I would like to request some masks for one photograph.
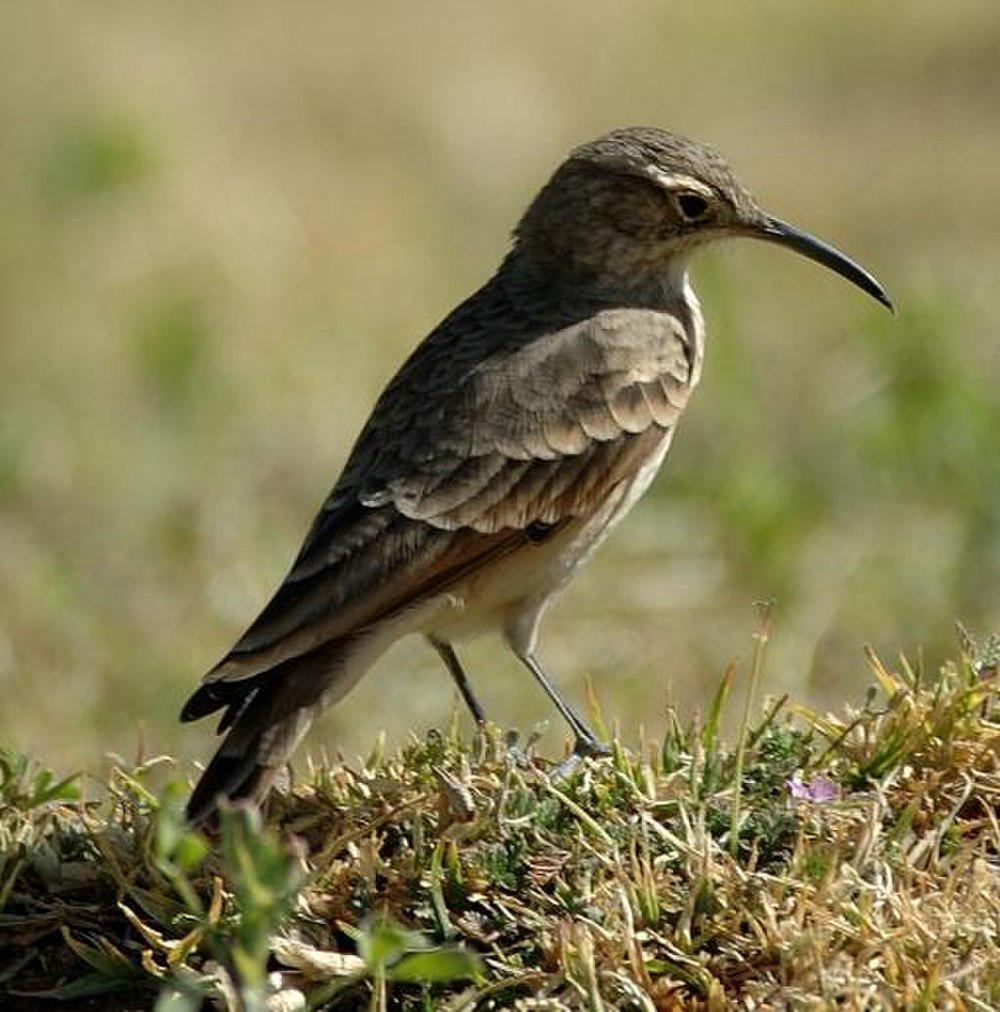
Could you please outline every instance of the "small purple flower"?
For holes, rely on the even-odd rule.
[[[796,800],[803,800],[819,804],[839,799],[840,793],[839,786],[827,778],[815,773],[806,784],[796,772],[790,779],[786,780],[786,785],[792,798]]]

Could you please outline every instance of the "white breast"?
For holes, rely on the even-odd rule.
[[[528,648],[533,641],[538,621],[546,605],[566,586],[578,567],[584,563],[649,486],[663,462],[672,437],[672,431],[667,431],[656,450],[632,478],[618,486],[595,513],[569,525],[550,540],[540,545],[528,545],[467,578],[447,594],[447,605],[431,615],[423,630],[448,641],[463,640],[486,632],[501,631],[514,647]]]

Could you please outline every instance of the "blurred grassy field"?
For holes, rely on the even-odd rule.
[[[831,274],[754,244],[705,255],[694,268],[711,330],[704,378],[657,487],[575,584],[545,625],[542,653],[572,693],[593,675],[607,713],[657,731],[667,697],[698,703],[729,658],[745,654],[755,598],[775,597],[776,630],[766,683],[827,704],[855,692],[864,678],[859,643],[939,655],[952,644],[952,620],[996,628],[1000,587],[1000,353],[996,336],[1000,302],[1000,8],[994,0],[889,0],[835,6],[773,0],[756,4],[574,3],[329,5],[4,5],[0,27],[0,739],[58,765],[94,764],[106,750],[133,751],[141,726],[150,750],[203,755],[210,729],[179,728],[175,713],[189,689],[253,616],[280,578],[379,389],[411,346],[494,268],[520,209],[568,147],[616,125],[658,123],[718,144],[769,209],[837,243],[879,274],[903,309],[895,321]],[[392,736],[442,720],[452,703],[451,683],[416,640],[397,647],[311,740],[353,751],[384,726]],[[466,650],[472,674],[498,721],[527,726],[550,710],[494,642]]]

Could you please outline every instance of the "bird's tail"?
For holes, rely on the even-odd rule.
[[[202,823],[215,811],[221,799],[228,801],[247,800],[256,805],[263,800],[274,780],[311,724],[314,712],[312,706],[298,707],[279,717],[274,712],[278,685],[272,683],[251,691],[252,696],[233,720],[228,734],[200,777],[187,804],[187,817],[192,824]]]
[[[255,762],[250,756],[228,756],[220,749],[215,755],[200,778],[187,804],[187,818],[191,825],[203,824],[215,812],[221,800],[234,801],[245,799],[256,805],[262,801],[272,783],[277,771],[274,767]]]
[[[220,800],[260,802],[308,729],[319,710],[340,698],[357,680],[348,676],[349,645],[332,643],[278,665],[259,676],[231,682],[219,681],[206,683],[191,697],[181,714],[181,720],[193,720],[225,707],[219,730],[228,733],[196,785],[187,805],[187,817],[192,824],[202,823],[213,814]]]

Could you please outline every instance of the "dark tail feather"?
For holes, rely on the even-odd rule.
[[[260,674],[246,678],[230,681],[223,680],[208,682],[202,685],[189,697],[180,714],[180,722],[189,722],[197,720],[224,707],[229,708],[235,703],[242,703],[254,690],[258,688],[271,677],[272,671],[265,671]]]
[[[220,798],[232,801],[246,799],[256,804],[262,801],[276,775],[288,759],[322,706],[333,702],[351,687],[354,681],[344,681],[341,693],[329,693],[331,682],[341,672],[348,645],[342,642],[329,642],[308,653],[284,662],[258,676],[231,683],[207,683],[190,698],[181,716],[185,720],[195,719],[221,708],[226,707],[219,729],[228,733],[196,785],[187,806],[187,817],[192,824],[202,823],[216,810]]]
[[[186,812],[189,823],[196,826],[203,823],[216,811],[220,800],[233,801],[246,799],[256,804],[262,800],[277,770],[260,764],[248,757],[232,757],[224,755],[220,751],[213,758],[199,780],[188,801]]]
[[[187,804],[187,818],[193,826],[205,822],[216,810],[220,800],[233,801],[246,800],[256,805],[262,801],[277,774],[289,757],[311,722],[313,714],[311,706],[299,706],[289,711],[281,707],[279,686],[267,686],[255,692],[241,707],[228,734],[198,781]]]

